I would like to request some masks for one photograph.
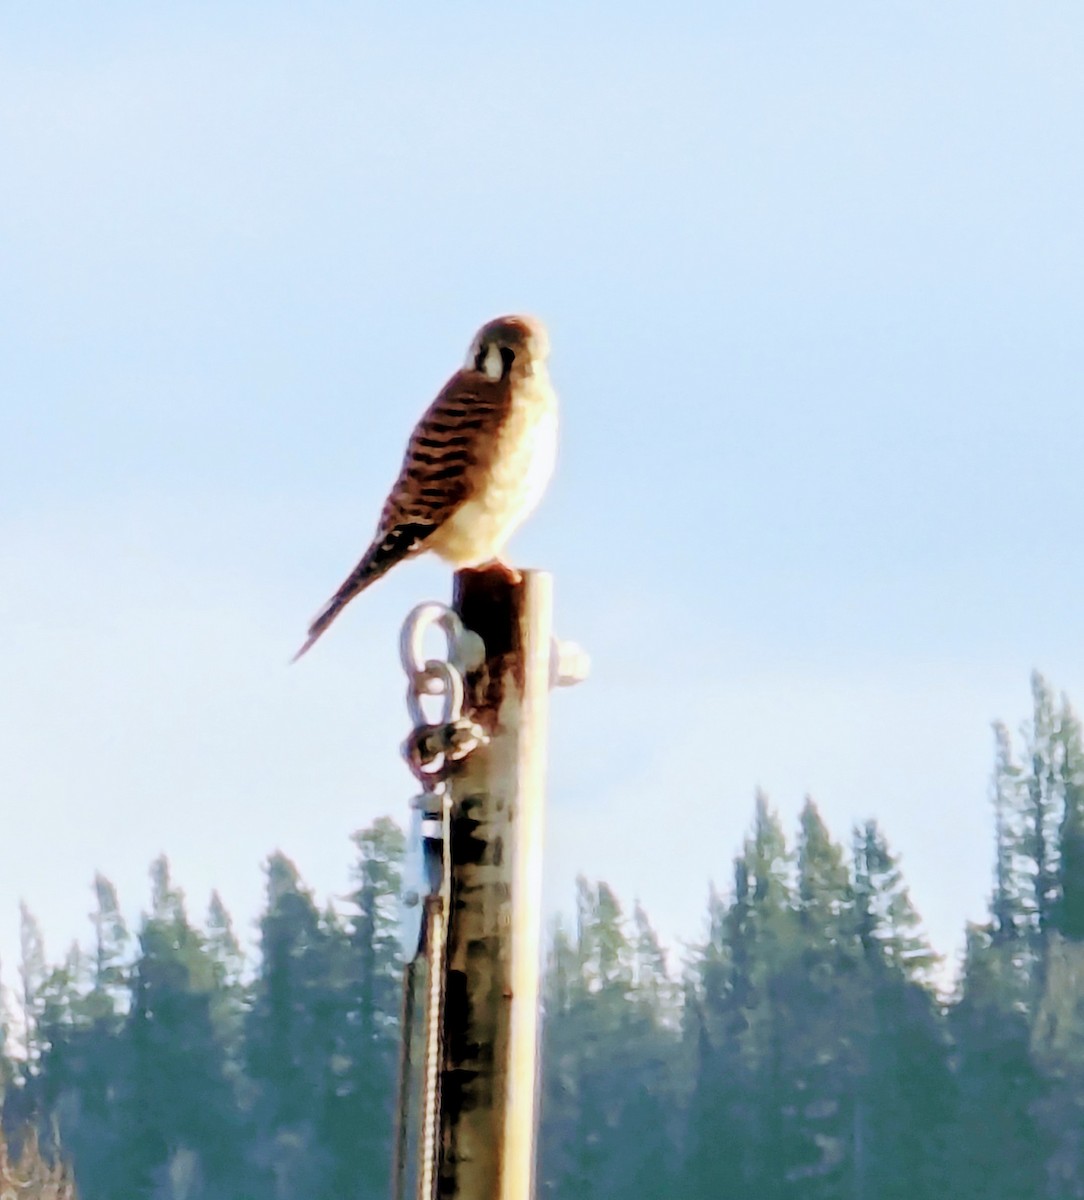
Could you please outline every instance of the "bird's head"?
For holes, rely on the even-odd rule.
[[[512,374],[528,374],[542,369],[549,352],[548,336],[542,323],[535,318],[518,315],[510,315],[494,319],[480,329],[470,347],[466,366],[480,372],[493,382],[508,378]]]

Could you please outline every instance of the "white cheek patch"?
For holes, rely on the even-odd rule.
[[[483,362],[483,372],[490,381],[498,381],[503,375],[503,363],[499,348],[494,344],[490,344]]]

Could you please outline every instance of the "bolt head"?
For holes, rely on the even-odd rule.
[[[590,657],[583,648],[574,642],[554,639],[551,651],[551,686],[560,687],[570,686],[583,682],[590,674]]]

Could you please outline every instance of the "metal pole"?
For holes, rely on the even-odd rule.
[[[457,574],[454,605],[466,628],[479,634],[485,646],[485,663],[467,674],[464,713],[484,728],[490,741],[473,750],[450,780],[450,892],[443,1016],[443,1076],[440,1094],[438,1196],[470,1200],[529,1200],[533,1194],[539,1016],[543,795],[548,699],[551,682],[552,590],[548,574],[528,571],[519,576],[499,568]]]

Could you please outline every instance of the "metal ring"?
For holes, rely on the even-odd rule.
[[[415,727],[433,724],[450,724],[458,720],[462,713],[464,694],[463,680],[458,670],[448,662],[432,659],[426,662],[424,666],[410,682],[407,689],[407,708]],[[439,695],[442,700],[442,707],[439,721],[429,721],[422,706],[423,695]],[[429,685],[439,682],[439,687],[434,690]]]
[[[448,659],[454,658],[457,644],[463,639],[464,627],[458,614],[448,606],[435,602],[426,602],[415,607],[408,615],[403,625],[400,640],[400,660],[404,671],[413,684],[429,671],[430,662],[423,659],[424,649],[423,644],[425,635],[431,626],[438,626],[446,638]]]

